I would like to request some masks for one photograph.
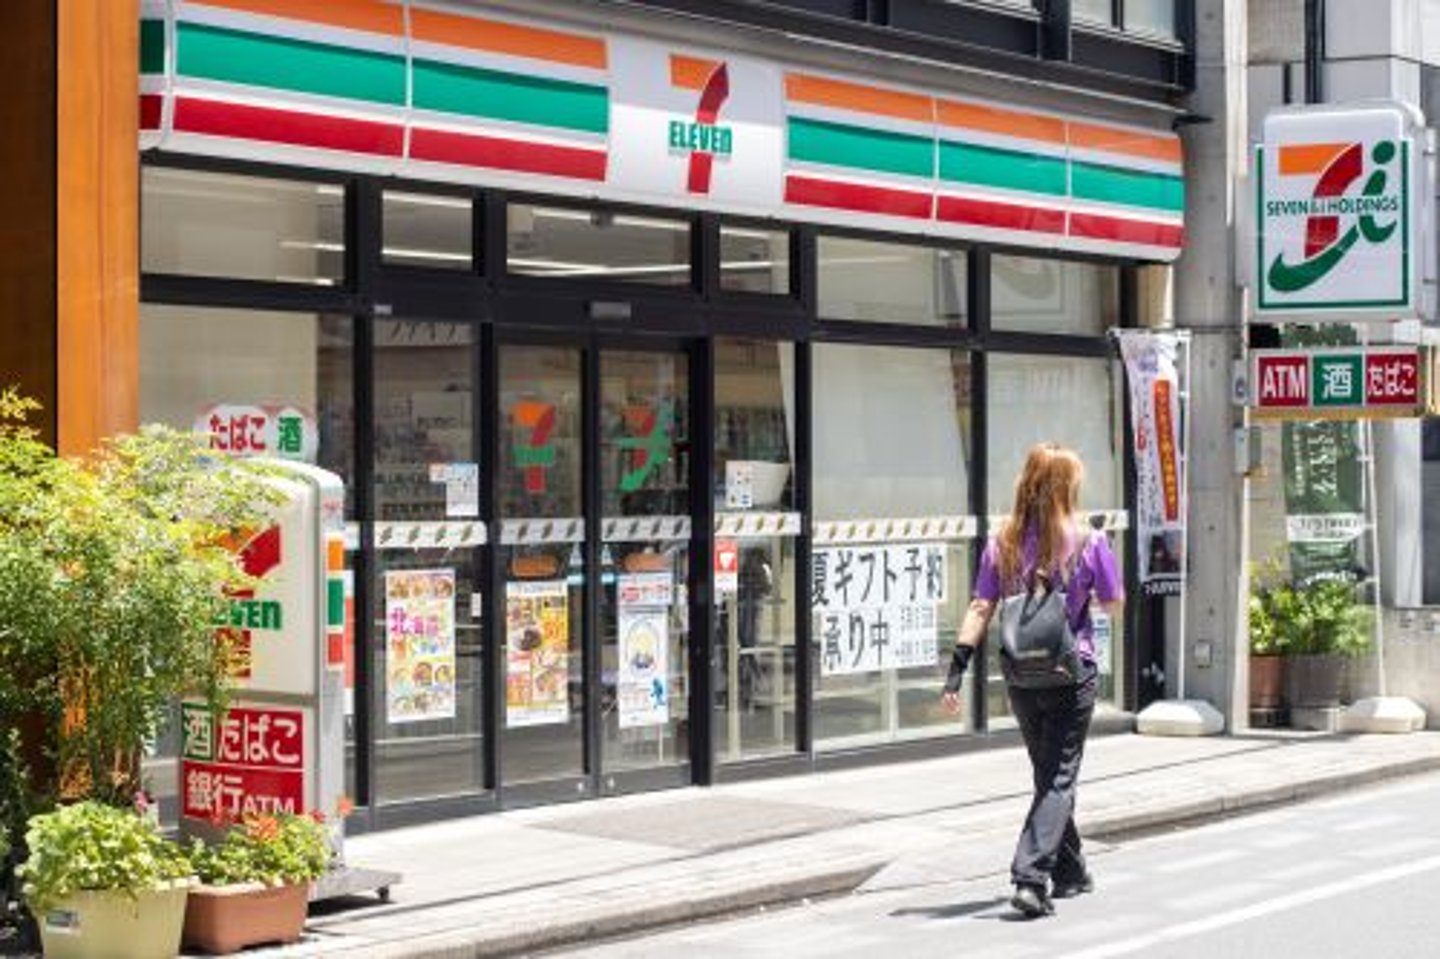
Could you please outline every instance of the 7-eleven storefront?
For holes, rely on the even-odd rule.
[[[888,753],[950,750],[1009,723],[994,663],[977,671],[963,722],[937,708],[944,667],[988,516],[1005,511],[1019,460],[1030,443],[1055,437],[1080,449],[1090,470],[1085,505],[1129,551],[1122,384],[1105,331],[1142,322],[1156,270],[1180,251],[1183,196],[1179,143],[1156,115],[1071,94],[791,44],[782,37],[713,31],[698,46],[671,21],[559,2],[515,6],[368,0],[180,0],[142,5],[139,419],[216,430],[219,443],[307,455],[345,477],[356,617],[347,775],[369,824],[812,767]],[[1105,695],[1117,710],[1134,704],[1135,631],[1116,623],[1103,653]]]

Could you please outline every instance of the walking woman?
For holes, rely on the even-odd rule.
[[[1032,591],[1037,580],[1063,588],[1064,614],[1073,642],[1072,668],[1053,684],[1038,686],[1012,678],[1007,691],[1033,767],[1034,797],[1018,841],[1011,869],[1015,892],[1010,904],[1029,918],[1053,913],[1052,898],[1067,898],[1093,889],[1073,816],[1083,748],[1095,703],[1097,681],[1091,607],[1097,601],[1111,617],[1118,616],[1123,599],[1123,582],[1106,536],[1082,527],[1075,514],[1084,468],[1074,451],[1048,442],[1031,448],[1017,482],[1012,515],[989,540],[982,555],[970,603],[959,632],[943,696],[945,707],[958,713],[961,680],[976,646],[983,640],[998,604]]]

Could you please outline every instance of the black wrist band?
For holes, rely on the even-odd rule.
[[[945,693],[955,693],[959,691],[964,674],[974,653],[974,646],[958,644],[954,648],[944,689]]]

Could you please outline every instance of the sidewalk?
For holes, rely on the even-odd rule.
[[[523,953],[800,898],[852,891],[947,882],[1005,873],[1015,833],[1028,805],[1028,766],[1020,748],[1004,748],[955,757],[490,815],[359,837],[348,842],[347,855],[354,864],[403,871],[393,902],[314,917],[305,943],[260,954],[270,956],[480,957]],[[1339,790],[1382,779],[1440,769],[1440,731],[1403,736],[1351,737],[1274,733],[1194,740],[1109,736],[1090,741],[1079,805],[1082,830],[1089,837],[1103,837]]]

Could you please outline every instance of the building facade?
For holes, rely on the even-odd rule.
[[[53,248],[30,267],[58,296],[18,364],[20,379],[50,405],[60,447],[82,450],[105,432],[149,421],[211,432],[225,448],[309,458],[344,477],[353,603],[346,773],[365,825],[968,747],[1010,727],[996,664],[975,669],[963,721],[944,715],[937,699],[981,538],[1003,512],[1026,447],[1052,437],[1079,449],[1088,467],[1084,508],[1132,556],[1125,389],[1107,332],[1163,320],[1168,268],[1184,243],[1185,167],[1175,124],[1191,75],[1188,2],[495,2],[196,0],[101,5],[59,2],[52,81],[88,50],[133,41],[137,57],[99,65],[140,84],[139,102],[124,109],[103,80],[56,98],[59,153],[84,132],[130,138],[118,165],[55,162]],[[1113,713],[1133,710],[1160,692],[1163,609],[1139,598],[1102,644],[1102,691]],[[93,221],[67,221],[66,176],[74,176]]]

